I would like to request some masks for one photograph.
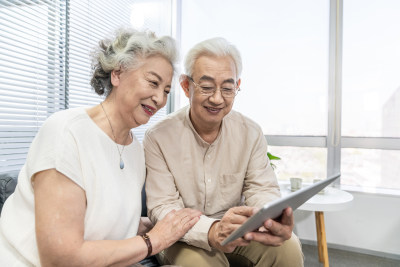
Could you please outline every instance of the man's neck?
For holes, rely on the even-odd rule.
[[[196,122],[191,116],[189,116],[193,126],[194,127],[196,131],[203,140],[208,143],[211,144],[217,139],[221,126],[222,123],[216,124],[215,125],[213,124],[202,125],[200,122]]]

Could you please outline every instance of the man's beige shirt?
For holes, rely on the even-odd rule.
[[[153,222],[157,222],[173,209],[178,210],[185,207],[200,210],[203,214],[198,222],[182,239],[187,244],[211,250],[208,241],[208,231],[214,221],[220,219],[229,208],[242,205],[261,207],[266,203],[280,197],[279,188],[276,177],[270,165],[267,155],[267,143],[261,129],[256,123],[239,113],[232,110],[223,120],[220,132],[216,140],[211,144],[204,141],[196,132],[189,118],[189,105],[168,116],[147,131],[143,142],[147,169],[146,188],[148,215]]]

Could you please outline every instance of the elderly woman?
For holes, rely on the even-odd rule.
[[[16,192],[8,198],[3,209],[0,224],[0,266],[124,266],[133,264],[170,246],[180,238],[199,220],[200,212],[188,208],[171,212],[147,233],[146,222],[140,218],[141,210],[141,191],[145,177],[144,153],[140,144],[132,133],[131,129],[147,123],[152,116],[166,104],[167,96],[171,89],[171,85],[177,53],[174,41],[169,37],[157,38],[153,33],[123,30],[118,33],[115,39],[102,41],[98,50],[94,57],[94,72],[91,83],[97,94],[105,96],[105,100],[98,105],[90,108],[80,108],[61,111],[49,117],[40,130],[31,145],[26,162],[20,172]]]

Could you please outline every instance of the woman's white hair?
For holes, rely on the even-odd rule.
[[[159,38],[151,31],[138,31],[134,29],[118,29],[114,38],[100,41],[99,46],[94,52],[92,56],[92,67],[93,73],[91,81],[91,85],[97,94],[107,96],[111,93],[113,87],[111,83],[111,71],[123,69],[127,70],[133,70],[138,68],[143,64],[145,59],[152,56],[161,56],[168,60],[175,71],[175,65],[178,59],[178,53],[174,39],[168,36],[163,36]]]
[[[226,56],[230,56],[234,62],[236,69],[236,79],[240,78],[241,73],[242,69],[242,61],[241,56],[239,50],[225,39],[221,37],[215,37],[217,38],[212,38],[201,42],[194,46],[187,54],[185,58],[184,64],[186,76],[187,75],[191,77],[193,73],[194,64],[198,58],[204,55],[220,57]]]

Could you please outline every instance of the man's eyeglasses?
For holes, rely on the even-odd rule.
[[[216,86],[212,84],[201,84],[201,85],[194,82],[193,78],[189,76],[187,76],[190,81],[195,85],[195,87],[199,88],[200,93],[205,96],[210,96],[214,95],[217,90]],[[240,90],[240,87],[235,84],[228,84],[219,88],[219,89],[221,93],[224,98],[230,98],[235,97]]]

